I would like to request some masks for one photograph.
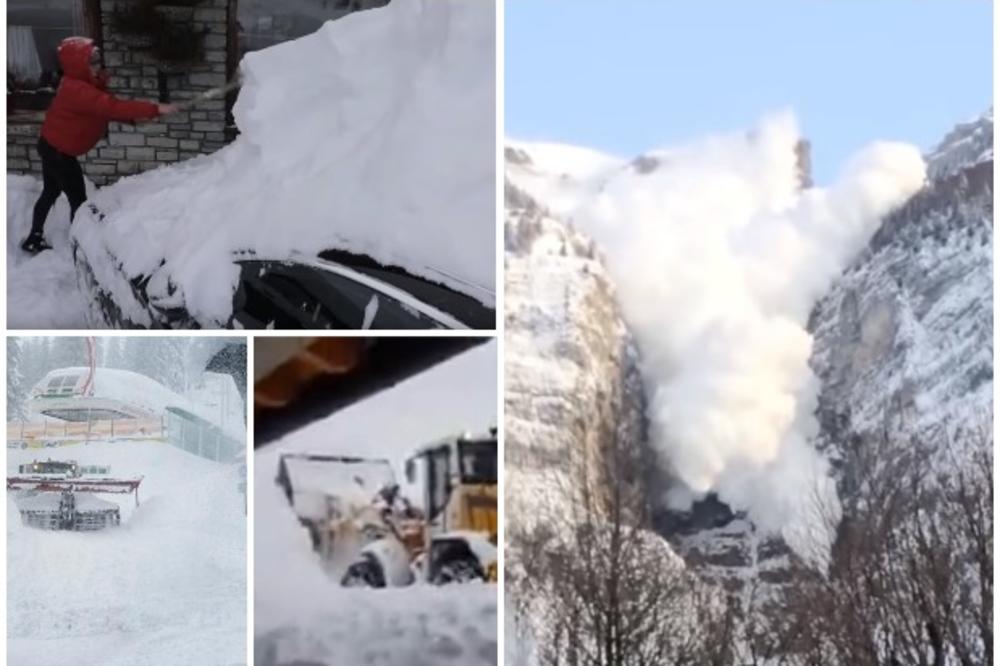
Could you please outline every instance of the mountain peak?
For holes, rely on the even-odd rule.
[[[991,107],[976,119],[956,125],[927,157],[928,167],[928,177],[933,180],[943,180],[973,166],[993,159],[993,109]]]

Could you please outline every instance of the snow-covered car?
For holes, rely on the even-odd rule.
[[[80,287],[91,298],[91,325],[121,328],[208,328],[223,327],[253,329],[494,329],[496,311],[475,298],[395,266],[382,265],[368,256],[337,250],[324,251],[315,256],[297,254],[281,259],[263,258],[248,250],[231,258],[239,276],[232,294],[232,310],[228,321],[206,321],[193,314],[163,266],[149,274],[130,278],[104,247],[85,247],[77,241],[72,248]],[[493,295],[484,291],[482,300],[491,302]],[[94,207],[90,215],[101,215]]]
[[[362,329],[495,328],[497,238],[495,35],[495,10],[492,2],[403,0],[341,21],[327,21],[314,34],[244,55],[238,66],[240,87],[231,114],[240,134],[219,150],[122,179],[94,191],[74,219],[70,233],[79,277],[94,324],[136,327]]]

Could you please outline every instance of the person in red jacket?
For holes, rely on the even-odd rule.
[[[64,74],[55,96],[46,114],[37,148],[42,161],[43,190],[34,207],[31,232],[22,244],[24,251],[36,253],[51,247],[43,238],[43,229],[47,215],[61,193],[65,193],[70,203],[71,221],[86,198],[83,174],[77,157],[91,150],[105,134],[110,121],[127,122],[154,118],[178,110],[174,105],[116,98],[107,91],[108,73],[101,68],[99,51],[90,38],[70,37],[61,42],[56,53]]]

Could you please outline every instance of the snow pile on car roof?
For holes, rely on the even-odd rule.
[[[483,286],[492,292],[495,272],[495,156],[494,2],[459,0],[395,0],[383,8],[359,12],[329,23],[311,35],[244,56],[240,68],[244,83],[233,113],[241,135],[220,152],[126,179],[100,191],[92,201],[106,216],[102,223],[89,213],[82,214],[73,232],[92,261],[113,261],[130,277],[155,274],[149,285],[162,285],[167,276],[182,290],[186,307],[201,320],[226,321],[238,272],[230,257],[245,250],[266,258],[282,258],[298,252],[314,255],[328,248],[361,253],[481,298]],[[113,257],[93,257],[95,246],[108,250]]]

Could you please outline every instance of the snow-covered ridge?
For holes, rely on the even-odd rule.
[[[990,423],[993,407],[993,260],[992,109],[976,121],[959,125],[929,157],[931,179],[925,187],[899,210],[887,217],[867,248],[816,305],[809,324],[816,340],[810,362],[822,382],[818,411],[822,428],[819,443],[835,458],[842,457],[847,441],[875,444],[887,434],[901,442],[917,438],[942,452],[961,438],[960,431]]]
[[[265,258],[284,258],[295,252],[310,254],[333,248],[366,254],[383,263],[397,265],[436,282],[452,280],[450,286],[483,298],[482,288],[492,293],[495,271],[495,166],[494,3],[486,0],[396,0],[385,7],[357,13],[326,24],[314,34],[246,55],[240,67],[244,83],[233,113],[242,135],[217,153],[125,179],[100,191],[92,201],[107,214],[103,224],[84,213],[74,226],[74,234],[94,236],[120,262],[126,275],[155,275],[150,285],[167,284],[154,274],[167,274],[179,288],[191,313],[203,322],[226,322],[238,273],[232,253],[248,249]]]
[[[993,161],[993,111],[992,107],[976,119],[957,125],[927,157],[928,167],[928,177],[932,180],[942,180],[978,164]]]
[[[599,192],[613,175],[628,165],[626,161],[587,148],[555,143],[534,143],[507,139],[505,143],[505,179],[515,191],[527,196],[556,216],[568,216],[580,205],[581,200]]]

